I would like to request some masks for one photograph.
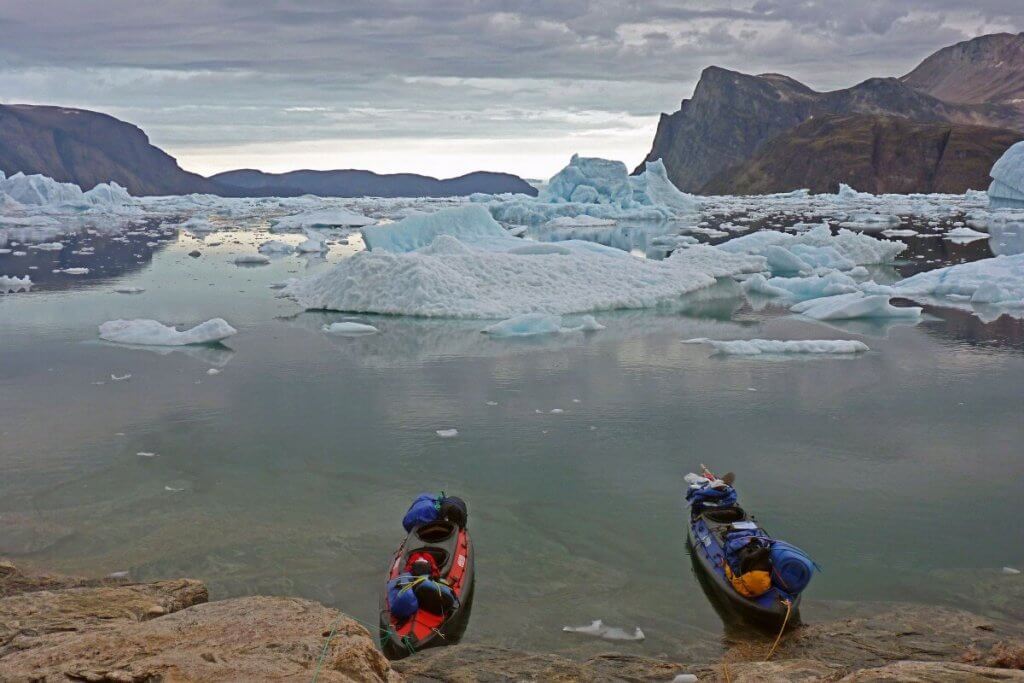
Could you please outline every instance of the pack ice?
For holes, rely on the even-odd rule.
[[[826,223],[800,233],[796,234],[767,230],[751,233],[728,241],[717,246],[728,253],[759,255],[765,257],[769,268],[773,274],[799,274],[826,273],[833,270],[848,271],[857,266],[890,263],[908,247],[901,242],[883,240],[842,228],[834,237]]]
[[[228,338],[238,332],[221,318],[214,318],[187,330],[181,331],[151,319],[118,320],[108,321],[99,326],[99,336],[104,340],[126,344],[162,346],[177,346],[212,343]]]
[[[638,258],[620,250],[579,240],[546,245],[513,237],[494,220],[484,206],[473,204],[426,215],[417,215],[392,224],[365,228],[363,237],[370,250],[357,253],[325,271],[293,284],[283,291],[305,308],[359,312],[457,318],[507,318],[526,313],[565,314],[624,308],[653,307],[715,283],[716,278],[763,271],[766,261],[758,256],[727,253],[713,247],[695,246],[678,251],[662,262]]]
[[[852,354],[868,351],[869,347],[862,342],[854,340],[777,340],[757,339],[724,341],[705,338],[696,338],[683,341],[687,344],[706,344],[712,346],[716,353],[726,355],[798,354]]]
[[[920,273],[896,283],[893,288],[898,294],[912,298],[919,297],[949,299],[978,304],[990,304],[1008,307],[1024,307],[1024,254],[1000,256],[946,267]]]

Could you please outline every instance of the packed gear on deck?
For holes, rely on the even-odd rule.
[[[720,540],[724,557],[721,563],[726,577],[736,592],[745,597],[754,598],[763,595],[774,587],[789,595],[799,595],[809,583],[817,566],[806,553],[791,544],[773,539],[753,521],[730,524]],[[694,518],[706,512],[720,517],[734,511],[744,514],[736,505],[738,497],[732,485],[736,476],[729,472],[720,479],[703,467],[703,476],[690,473],[685,478],[689,486],[686,495]]]
[[[461,528],[466,525],[468,514],[467,507],[463,499],[453,496],[446,496],[443,492],[439,495],[425,493],[418,496],[413,502],[403,519],[403,526],[407,533],[417,526],[440,520],[449,521]]]

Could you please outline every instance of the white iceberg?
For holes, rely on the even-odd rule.
[[[439,211],[431,214],[417,214],[394,223],[368,227],[361,231],[368,250],[400,253],[414,251],[429,246],[440,235],[446,235],[477,247],[501,250],[523,246],[523,241],[512,236],[495,221],[484,206],[472,205]]]
[[[764,230],[737,237],[716,246],[729,253],[758,255],[767,257],[769,269],[776,274],[787,274],[792,273],[809,274],[819,270],[835,270],[848,271],[857,266],[890,263],[908,247],[904,243],[877,239],[871,236],[842,229],[834,236],[827,225],[819,225],[809,230],[796,234],[770,230]]]
[[[791,301],[800,301],[861,291],[858,285],[853,278],[846,274],[836,271],[821,276],[815,275],[804,277],[778,277],[766,278],[760,274],[755,274],[741,283],[744,291],[766,296],[783,297]]]
[[[285,242],[278,240],[270,240],[259,245],[258,250],[261,254],[290,254],[295,251],[295,247]]]
[[[0,293],[10,293],[25,292],[29,291],[33,284],[29,276],[10,276],[0,275]]]
[[[584,331],[597,331],[605,328],[591,315],[584,316],[580,325],[576,326],[563,326],[562,316],[554,314],[534,313],[527,313],[507,319],[484,328],[481,332],[496,337],[522,337]]]
[[[949,266],[921,273],[900,281],[893,285],[894,292],[909,298],[924,297],[942,299],[951,298],[981,303],[1024,308],[1024,253],[1010,256],[1001,256]]]
[[[375,224],[378,220],[345,209],[337,208],[328,208],[281,217],[271,221],[271,232],[296,232],[313,228],[359,228]]]
[[[99,326],[99,336],[104,340],[118,343],[140,345],[167,346],[177,346],[212,343],[228,338],[238,332],[221,318],[214,318],[185,331],[181,331],[152,319],[141,319],[127,320],[121,319],[105,322]]]
[[[861,318],[915,318],[920,317],[922,309],[918,307],[894,307],[889,302],[890,296],[883,294],[867,295],[863,291],[807,300],[789,307],[791,311],[816,320],[843,320]]]
[[[348,336],[360,336],[379,332],[378,328],[371,325],[347,321],[324,325],[322,328],[324,332],[335,335]]]
[[[576,633],[598,637],[608,640],[623,641],[641,641],[645,639],[645,635],[639,627],[635,627],[634,631],[630,633],[621,628],[606,626],[602,620],[595,620],[591,624],[584,626],[564,626],[562,630],[565,632]]]
[[[944,238],[951,241],[965,243],[981,239],[987,239],[991,236],[986,233],[977,231],[968,227],[961,226],[951,229],[945,233]]]
[[[444,429],[436,430],[435,432],[439,437],[444,438],[452,438],[457,437],[459,433],[458,430],[453,428],[454,429]]]
[[[625,308],[653,307],[714,284],[717,278],[764,270],[763,258],[728,254],[711,247],[697,246],[678,251],[665,261],[652,261],[588,242],[559,242],[569,253],[517,253],[500,251],[495,239],[485,235],[475,237],[471,246],[448,234],[439,234],[427,247],[414,251],[394,253],[377,249],[356,254],[325,271],[295,283],[283,291],[305,308],[355,312],[465,318],[506,318],[525,313],[566,314]],[[416,236],[391,235],[387,244],[418,245]],[[505,237],[520,246],[523,241]]]
[[[796,354],[853,354],[868,351],[869,347],[862,342],[854,340],[775,340],[757,339],[724,341],[705,338],[683,340],[688,344],[707,344],[713,347],[716,353],[726,355]]]
[[[245,254],[237,256],[234,260],[235,265],[265,265],[270,263],[270,259],[264,254]]]
[[[993,180],[988,190],[988,194],[991,208],[1024,208],[1024,140],[1011,146],[996,162],[989,173]]]
[[[692,196],[680,191],[669,181],[664,165],[660,160],[646,163],[644,172],[631,177],[624,163],[618,161],[574,155],[567,166],[549,180],[536,198],[522,196],[490,202],[489,207],[495,218],[503,222],[527,225],[538,225],[562,218],[572,218],[579,220],[581,215],[600,219],[646,222],[661,222],[698,210],[698,201]]]

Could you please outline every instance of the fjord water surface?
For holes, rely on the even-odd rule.
[[[608,649],[559,630],[600,618],[611,625],[644,628],[648,641],[615,645],[646,654],[684,655],[715,640],[723,628],[695,580],[686,551],[682,476],[701,464],[737,472],[741,500],[776,535],[802,546],[825,568],[808,590],[805,620],[833,614],[839,601],[919,601],[977,608],[965,586],[999,578],[1000,566],[1022,566],[1024,328],[1006,316],[987,324],[964,312],[934,309],[918,326],[825,326],[747,303],[734,285],[721,285],[671,309],[598,314],[607,330],[522,341],[490,339],[477,322],[303,313],[267,286],[327,265],[292,255],[260,268],[234,267],[230,255],[255,238],[241,233],[193,260],[185,254],[197,245],[186,235],[160,245],[143,262],[99,278],[0,299],[0,554],[37,568],[98,575],[125,570],[138,581],[187,575],[207,581],[213,598],[258,593],[298,595],[326,602],[372,625],[388,557],[402,537],[400,518],[415,493],[443,490],[466,498],[477,555],[478,588],[467,640],[546,650]],[[240,332],[223,346],[156,351],[101,343],[95,327],[106,319],[143,317],[190,324],[216,316],[226,317]],[[680,340],[694,338],[862,339],[872,351],[850,358],[721,357]],[[347,319],[371,322],[381,333],[357,338],[327,336],[321,325]],[[113,293],[114,285],[146,288],[139,296]],[[459,429],[454,439],[438,438],[435,429]]]

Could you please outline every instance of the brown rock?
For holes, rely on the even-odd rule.
[[[1024,681],[1024,672],[1012,670],[977,666],[968,664],[949,662],[933,662],[901,661],[878,668],[861,670],[839,679],[843,682],[855,683],[880,682],[922,683],[947,683],[953,681],[960,683],[986,683],[994,681]]]
[[[36,647],[39,640],[52,633],[71,633],[122,622],[134,623],[152,618],[154,609],[164,614],[207,601],[207,590],[201,582],[187,579],[179,579],[153,583],[34,591],[0,599],[0,658],[16,650]]]
[[[35,639],[30,648],[0,656],[0,680],[66,681],[70,679],[93,681],[260,681],[283,680],[310,681],[325,643],[324,634],[335,628],[317,680],[325,683],[345,681],[400,681],[364,628],[335,610],[311,601],[287,598],[249,597],[196,605],[169,615],[142,622],[123,620],[77,632],[50,633]]]
[[[759,194],[783,192],[806,188],[816,193],[836,193],[841,182],[861,191],[875,193],[962,193],[970,189],[983,190],[990,184],[989,172],[993,164],[1010,146],[1024,137],[1021,132],[998,128],[941,122],[915,122],[903,117],[861,114],[850,116],[817,116],[765,143],[752,157],[716,176],[700,190],[705,194]]]

